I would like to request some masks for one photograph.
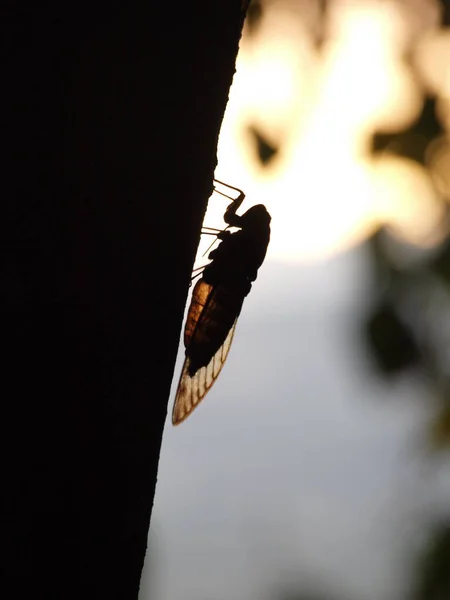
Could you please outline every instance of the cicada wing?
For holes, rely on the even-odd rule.
[[[227,358],[232,342],[237,322],[237,318],[222,345],[206,366],[202,367],[191,377],[189,373],[190,358],[186,357],[181,374],[172,412],[172,421],[173,425],[177,425],[184,421],[192,412],[208,392],[216,380]]]

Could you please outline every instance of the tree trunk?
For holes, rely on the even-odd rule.
[[[1,332],[4,348],[2,397],[5,450],[3,476],[4,518],[7,526],[2,529],[4,583],[14,584],[15,592],[3,592],[1,597],[76,599],[137,598],[155,487],[160,446],[190,275],[216,160],[217,139],[232,80],[243,19],[241,0],[208,0],[174,3],[137,0],[102,2],[52,2],[31,8],[11,2],[2,19],[7,62],[3,74],[3,143],[9,159],[3,180],[1,267]]]

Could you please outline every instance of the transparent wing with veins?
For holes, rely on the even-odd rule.
[[[173,425],[177,425],[181,423],[189,416],[211,388],[221,371],[229,352],[235,331],[237,320],[236,320],[230,330],[223,344],[209,362],[207,366],[202,367],[191,377],[189,373],[190,358],[186,357],[181,374],[176,396],[174,403],[172,415],[172,421]]]

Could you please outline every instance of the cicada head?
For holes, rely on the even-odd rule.
[[[270,231],[270,227],[271,217],[264,205],[260,204],[248,209],[241,217],[239,226],[247,231],[251,231],[254,230],[258,232],[266,231]]]

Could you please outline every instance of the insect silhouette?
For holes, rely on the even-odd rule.
[[[208,228],[203,233],[215,236],[221,243],[207,255],[211,262],[198,270],[193,279],[201,275],[194,288],[184,331],[185,358],[173,407],[172,418],[173,425],[178,425],[186,419],[205,396],[216,380],[225,362],[229,352],[239,315],[245,298],[249,293],[258,271],[264,260],[270,238],[270,224],[271,218],[265,206],[261,204],[251,207],[241,216],[236,214],[246,195],[239,189],[214,179],[214,182],[238,193],[236,199],[214,187],[214,191],[232,200],[225,212],[223,217],[227,227],[221,231]],[[230,227],[238,230],[231,232]]]

